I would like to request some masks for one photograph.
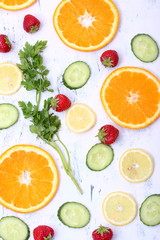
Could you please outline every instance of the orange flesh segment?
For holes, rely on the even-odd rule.
[[[149,75],[145,75],[145,70],[143,74],[142,71],[132,72],[130,67],[129,71],[125,70],[116,75],[116,74],[111,77],[111,82],[109,78],[108,83],[106,78],[106,87],[104,93],[103,91],[104,96],[102,98],[102,102],[107,105],[111,113],[111,115],[116,116],[119,120],[128,124],[133,124],[133,125],[145,123],[148,119],[153,117],[155,113],[157,118],[160,105],[160,85],[159,81],[155,78],[155,82]],[[103,90],[103,85],[102,88]]]
[[[58,186],[53,187],[53,183],[57,185],[57,172],[50,166],[49,162],[45,157],[38,153],[31,151],[27,152],[22,150],[17,150],[10,154],[10,157],[5,158],[0,165],[0,181],[1,183],[0,188],[1,196],[2,200],[9,204],[13,205],[18,208],[26,209],[26,211],[32,207],[36,208],[38,204],[42,204],[45,200],[51,193],[53,188],[55,187],[55,192]]]
[[[93,5],[88,3],[88,0],[84,1],[83,5],[79,2],[74,3],[74,7],[72,4],[72,0],[71,3],[67,3],[64,8],[61,9],[59,19],[59,23],[63,22],[67,23],[65,25],[61,24],[60,25],[61,30],[63,31],[63,35],[67,38],[69,42],[75,43],[77,38],[81,35],[81,43],[80,41],[78,45],[87,47],[87,46],[100,44],[104,39],[107,34],[108,36],[111,30],[113,19],[114,17],[112,12],[108,10],[108,4],[103,2],[103,1],[97,5],[97,7],[93,9]],[[90,13],[95,20],[93,20],[93,25],[87,28],[83,27],[78,21],[78,19],[82,14],[82,17],[85,13],[86,12]],[[68,19],[67,14],[69,11],[71,14],[70,22],[68,24],[67,17]],[[106,14],[100,14],[102,7]],[[88,5],[86,9],[84,9],[84,5]],[[102,21],[105,22],[105,25],[102,25]],[[84,39],[89,39],[89,43]],[[75,12],[74,13],[75,9],[75,8],[79,10]],[[73,30],[72,31],[71,26],[73,26]],[[97,31],[94,31],[96,27]],[[78,29],[75,32],[74,29]],[[107,23],[106,20],[106,15],[107,17]]]
[[[30,6],[31,5],[37,1],[35,0],[0,0],[0,8],[6,9],[7,10],[14,11],[26,8]]]
[[[76,1],[78,0],[65,1],[63,0],[58,6],[55,12],[53,19],[56,31],[62,40],[69,46],[79,50],[85,51],[89,51],[97,49],[107,44],[112,39],[116,32],[118,27],[119,19],[118,10],[114,4],[111,0],[105,1],[107,0],[82,0]]]

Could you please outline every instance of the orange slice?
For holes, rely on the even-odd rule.
[[[118,28],[119,20],[119,14],[116,6],[112,0],[63,0],[57,7],[54,13],[53,20],[54,26],[57,33],[62,41],[68,46],[75,49],[82,51],[92,51],[101,48],[107,44],[112,40],[116,33]]]
[[[35,0],[0,0],[0,8],[1,8],[12,11],[23,9],[28,7],[37,1]]]
[[[137,212],[137,204],[133,197],[129,194],[124,192],[116,191],[118,192],[113,192],[107,195],[104,200],[102,206],[103,215],[108,222],[114,225],[121,226],[128,224],[132,221],[133,221],[136,216]]]
[[[40,148],[35,146],[29,145],[15,145],[4,152],[0,157],[0,204],[14,211],[24,213],[32,212],[37,210],[43,207],[52,199],[56,192],[58,187],[59,179],[58,171],[54,160],[47,152]]]
[[[133,67],[124,67],[115,70],[107,77],[103,84],[101,88],[100,95],[102,104],[107,113],[113,121],[120,125],[124,127],[135,129],[143,128],[147,126],[153,122],[159,117],[160,109],[160,82],[157,77],[148,71],[144,69]]]

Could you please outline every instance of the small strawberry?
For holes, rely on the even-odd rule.
[[[111,240],[113,236],[113,233],[111,229],[107,227],[105,227],[101,225],[100,226],[100,227],[92,232],[92,236],[93,240]]]
[[[1,34],[0,35],[0,52],[6,53],[10,51],[11,49],[11,44],[9,40],[7,35]]]
[[[33,232],[34,240],[48,240],[52,239],[54,235],[54,231],[51,227],[44,225],[40,225],[34,229]]]
[[[71,103],[70,99],[66,96],[62,94],[57,94],[59,95],[55,96],[55,99],[54,97],[51,103],[51,106],[55,111],[60,112],[61,112],[68,109],[71,105]]]
[[[113,143],[117,138],[119,134],[119,130],[113,126],[111,125],[106,125],[102,126],[99,130],[98,135],[99,140],[104,144],[109,145]]]
[[[23,22],[23,27],[25,31],[29,33],[33,33],[38,31],[40,27],[40,22],[37,18],[32,15],[29,15],[29,14],[25,16]]]
[[[114,67],[118,64],[119,58],[119,57],[116,51],[114,50],[108,50],[104,52],[103,53],[100,58],[100,60],[105,67]]]

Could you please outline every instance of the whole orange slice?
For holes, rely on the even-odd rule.
[[[4,152],[0,157],[0,204],[14,211],[24,213],[32,212],[37,210],[43,207],[52,199],[56,192],[58,187],[59,179],[58,171],[55,163],[53,158],[47,152],[40,148],[35,146],[29,145],[15,145]]]
[[[1,8],[12,11],[23,9],[28,7],[37,1],[35,0],[0,0],[0,8]]]
[[[133,67],[124,67],[115,70],[107,77],[103,84],[101,88],[100,95],[102,104],[104,108],[112,120],[118,124],[124,127],[135,129],[143,128],[149,125],[159,117],[160,109],[160,82],[157,77],[148,71],[144,69]]]
[[[116,6],[112,0],[62,0],[56,9],[54,13],[53,20],[54,26],[57,33],[63,42],[68,46],[75,49],[83,51],[92,51],[101,48],[110,42],[116,34],[119,22],[119,14]]]

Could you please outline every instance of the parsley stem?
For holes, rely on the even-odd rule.
[[[36,92],[36,97],[37,109],[39,109],[40,102],[41,98],[41,93],[37,91]]]
[[[75,178],[72,170],[70,165],[70,161],[68,164],[67,162],[64,155],[62,151],[56,143],[56,142],[52,140],[51,142],[46,140],[47,139],[42,138],[44,137],[39,136],[41,139],[49,145],[56,150],[60,157],[65,171],[67,175],[71,178],[72,181],[75,185],[80,193],[83,194],[83,192],[80,186]],[[67,157],[69,153],[68,150],[66,151],[67,153]],[[65,151],[67,148],[65,146]],[[63,142],[62,145],[64,146]],[[59,140],[59,137],[58,138]]]
[[[66,152],[68,160],[68,165],[70,165],[70,155],[68,150],[64,143],[62,142],[58,134],[57,133],[55,134],[58,140],[64,148]]]
[[[21,84],[26,88],[27,91],[36,90],[36,104],[34,105],[30,102],[26,103],[22,101],[18,103],[24,113],[25,118],[31,118],[31,122],[30,129],[31,132],[38,135],[42,140],[56,150],[60,157],[65,171],[70,178],[76,186],[80,193],[82,194],[83,192],[80,186],[76,180],[73,171],[71,167],[70,159],[70,155],[68,150],[64,143],[62,142],[57,133],[61,125],[61,121],[59,120],[58,116],[54,115],[54,113],[50,113],[50,108],[52,97],[51,97],[46,100],[44,100],[44,104],[42,109],[40,109],[41,100],[41,96],[43,92],[48,91],[53,92],[53,90],[48,88],[51,84],[47,77],[48,72],[49,72],[47,68],[43,65],[43,59],[41,53],[46,47],[48,41],[37,41],[34,45],[30,45],[27,41],[23,50],[19,50],[19,55],[21,64],[18,64],[18,66],[22,71],[24,75],[24,79]],[[53,136],[56,136],[56,140],[53,140]],[[63,147],[63,149],[60,148],[59,145]]]

